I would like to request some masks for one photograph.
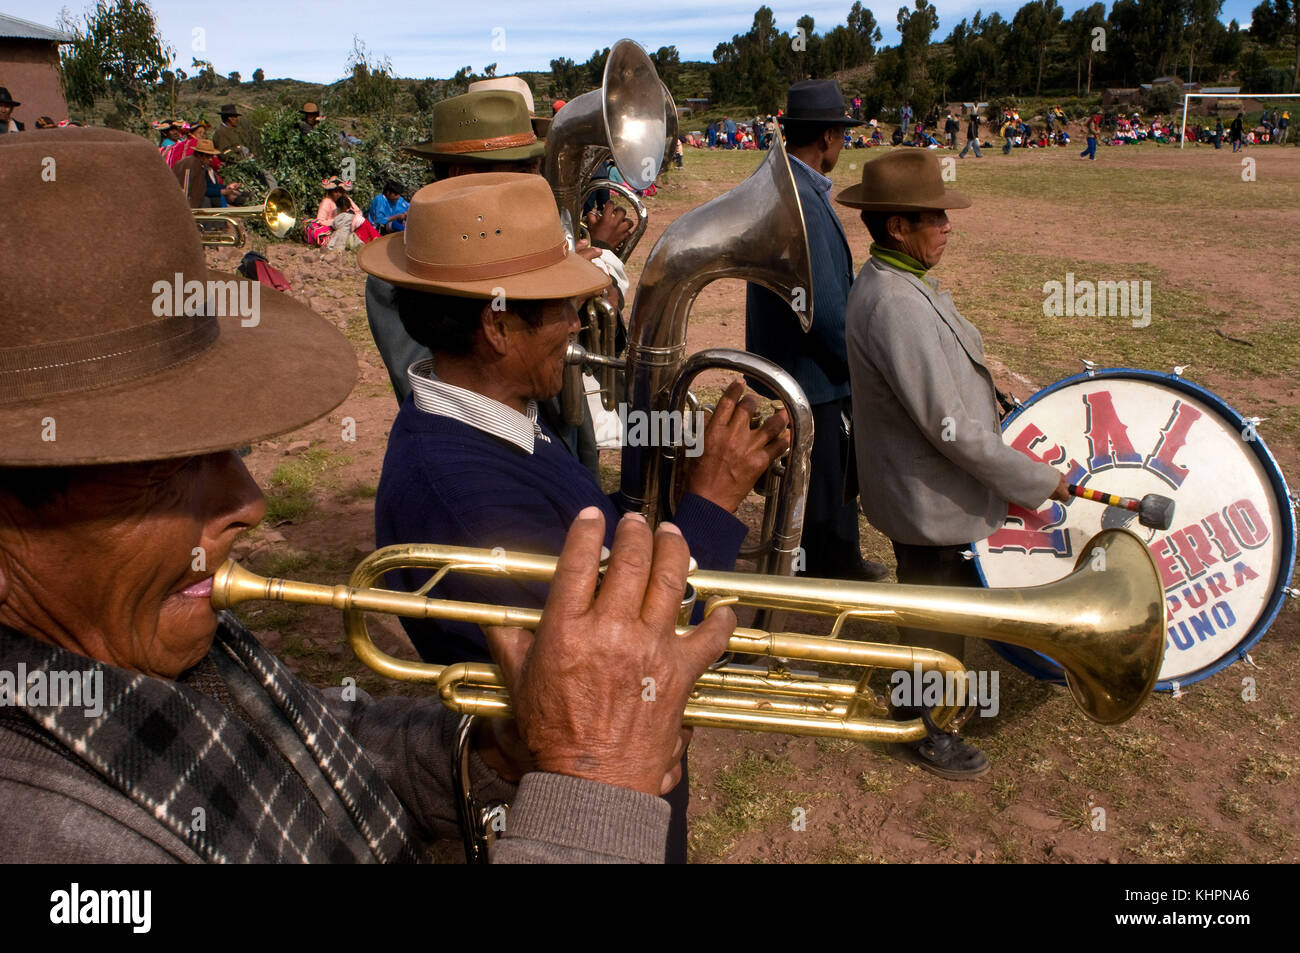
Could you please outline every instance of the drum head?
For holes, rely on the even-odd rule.
[[[974,546],[984,584],[992,588],[1037,586],[1067,576],[1088,540],[1103,528],[1125,527],[1146,541],[1164,582],[1168,616],[1166,651],[1157,690],[1170,690],[1206,677],[1242,657],[1261,638],[1280,608],[1294,567],[1296,523],[1285,481],[1265,443],[1241,415],[1214,394],[1171,374],[1110,368],[1059,381],[1034,396],[1003,422],[1004,441],[1065,471],[1070,482],[1112,494],[1136,498],[1156,493],[1175,500],[1174,522],[1168,532],[1141,527],[1136,513],[1077,498],[1065,504],[1050,501],[1035,513],[1012,505],[1004,527]],[[1036,652],[994,643],[1000,654],[1037,677],[1062,681],[1060,667]]]

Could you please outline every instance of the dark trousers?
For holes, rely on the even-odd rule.
[[[815,433],[810,462],[810,477],[801,545],[806,553],[804,568],[808,575],[818,577],[836,577],[845,565],[855,565],[861,560],[857,503],[843,501],[848,437],[841,417],[846,398],[812,406]]]
[[[893,545],[897,563],[897,575],[899,583],[921,585],[970,587],[979,588],[981,584],[974,562],[963,558],[960,553],[969,549],[968,545],[946,546],[926,546],[906,544],[895,541]],[[907,645],[938,650],[964,661],[967,639],[960,635],[920,629],[898,627],[902,642]]]

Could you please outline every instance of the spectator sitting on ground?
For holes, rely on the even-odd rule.
[[[315,238],[314,244],[326,244],[326,253],[359,248],[363,241],[355,234],[365,220],[363,213],[347,193],[351,190],[352,183],[333,175],[322,182],[325,192],[314,221],[309,225],[317,225],[317,231],[309,230],[309,239]]]
[[[367,212],[367,219],[383,234],[404,230],[409,201],[402,196],[402,188],[397,182],[387,181],[382,192],[373,199]]]

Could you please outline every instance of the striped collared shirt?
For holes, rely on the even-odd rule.
[[[476,392],[441,381],[433,371],[433,359],[429,358],[413,363],[408,369],[407,374],[413,390],[413,401],[416,408],[424,412],[451,418],[517,446],[529,454],[533,454],[536,438],[548,443],[550,439],[543,431],[538,423],[538,406],[536,400],[530,400],[523,413]]]

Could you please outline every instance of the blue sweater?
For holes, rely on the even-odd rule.
[[[615,526],[623,511],[614,495],[606,495],[590,472],[578,462],[541,418],[538,422],[551,441],[536,440],[533,454],[452,418],[430,414],[417,409],[409,396],[403,403],[390,434],[376,501],[376,538],[378,545],[425,542],[532,553],[559,554],[571,523],[586,506],[599,506],[606,516],[606,546],[612,546]],[[718,506],[690,493],[684,495],[674,517],[701,569],[732,570],[746,532],[746,525]],[[402,619],[402,624],[423,659],[441,663],[489,660],[485,638],[476,625],[434,620]],[[447,579],[431,593],[441,598],[539,608],[544,605],[548,586],[458,574]],[[423,585],[430,572],[403,570],[388,574],[387,586],[409,591]]]

